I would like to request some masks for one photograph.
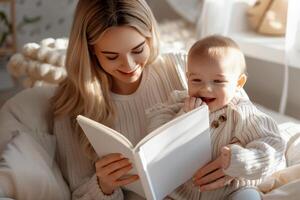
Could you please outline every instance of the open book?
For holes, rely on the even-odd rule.
[[[131,173],[139,175],[139,180],[126,186],[125,189],[131,190],[149,200],[161,200],[179,186],[191,178],[197,170],[211,160],[211,144],[209,130],[209,124],[208,107],[205,105],[178,117],[158,128],[150,133],[135,146],[125,137],[120,133],[104,125],[80,115],[77,116],[77,120],[99,157],[103,156],[110,153],[121,153],[131,161],[134,167]]]

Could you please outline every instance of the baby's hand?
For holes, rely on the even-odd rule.
[[[185,100],[184,105],[184,109],[183,107],[184,112],[188,112],[202,105],[202,100],[200,98],[192,97],[187,97]]]

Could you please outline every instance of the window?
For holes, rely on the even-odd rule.
[[[228,35],[234,39],[239,44],[246,56],[285,65],[286,60],[285,59],[287,55],[288,66],[300,68],[300,15],[299,17],[300,4],[299,0],[288,0],[288,6],[287,27],[285,36],[277,37],[264,35],[257,33],[249,26],[249,22],[246,14],[249,7],[254,5],[255,0],[230,0],[222,3],[212,0],[204,0],[203,13],[200,25],[199,23],[200,36],[207,35],[213,33],[218,33]],[[208,19],[214,16],[216,17],[213,19]],[[210,26],[214,23],[213,27]]]

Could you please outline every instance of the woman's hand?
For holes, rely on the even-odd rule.
[[[234,178],[228,176],[224,174],[223,169],[225,169],[229,166],[230,162],[230,157],[231,153],[229,147],[223,147],[221,151],[221,155],[215,160],[209,163],[197,171],[193,178],[195,186],[199,186],[201,191],[208,191],[213,190],[224,187],[229,184]]]
[[[127,175],[127,174],[133,167],[128,158],[124,158],[121,154],[114,153],[116,154],[110,154],[105,156],[98,160],[95,164],[96,170],[96,174],[98,178],[98,182],[101,189],[104,194],[108,195],[112,194],[115,188],[126,185],[135,181],[139,178],[137,175]],[[126,174],[126,178],[124,177]]]
[[[184,112],[188,112],[202,105],[202,100],[200,98],[192,97],[187,97],[184,102],[184,106],[183,108]]]

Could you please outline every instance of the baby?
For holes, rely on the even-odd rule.
[[[259,193],[255,187],[264,177],[284,166],[285,162],[284,157],[285,144],[284,140],[280,137],[278,128],[275,122],[268,116],[257,109],[250,101],[243,89],[247,79],[245,59],[243,54],[236,43],[228,37],[214,35],[198,41],[189,49],[187,68],[188,94],[184,91],[173,91],[168,101],[164,104],[159,104],[151,108],[147,113],[149,120],[149,131],[154,129],[179,115],[194,109],[204,104],[208,105],[210,113],[209,117],[211,128],[212,161],[197,171],[192,179],[178,188],[171,194],[168,197],[172,199],[203,199],[207,200],[220,199],[249,199],[253,200],[261,198]]]

